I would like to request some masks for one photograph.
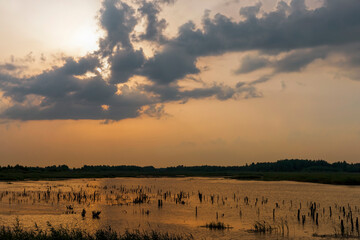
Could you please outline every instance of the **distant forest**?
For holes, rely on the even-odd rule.
[[[276,162],[263,162],[247,164],[243,166],[210,166],[206,165],[200,166],[184,166],[182,165],[174,167],[158,168],[151,166],[142,167],[125,165],[116,166],[102,165],[85,165],[80,168],[70,168],[66,165],[42,167],[28,167],[19,165],[13,166],[6,166],[0,167],[0,173],[12,172],[63,172],[76,173],[99,172],[118,172],[142,174],[151,174],[149,175],[158,174],[163,175],[172,174],[183,174],[188,175],[192,173],[209,173],[232,174],[238,172],[343,172],[360,173],[360,163],[355,163],[355,164],[344,162],[346,161],[341,162],[329,163],[323,160],[312,160],[290,159],[283,160],[279,160]]]
[[[156,168],[152,166],[141,167],[137,166],[115,166],[101,165],[93,166],[85,165],[80,168],[70,168],[65,165],[42,167],[28,167],[19,165],[13,166],[6,166],[0,167],[0,181],[36,180],[51,179],[92,178],[132,177],[224,177],[242,180],[283,181],[281,180],[308,182],[350,185],[360,185],[360,163],[352,164],[344,161],[342,162],[329,163],[323,160],[313,160],[288,159],[275,162],[252,163],[241,166],[181,166],[161,168]]]

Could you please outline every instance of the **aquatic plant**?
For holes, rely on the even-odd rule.
[[[202,226],[211,230],[221,230],[228,229],[232,228],[228,225],[226,225],[222,222],[210,222],[212,223],[208,223],[204,226]]]
[[[270,224],[265,221],[256,221],[253,226],[254,228],[250,230],[250,232],[261,233],[270,233],[274,231],[276,229],[270,225]]]
[[[86,210],[84,208],[81,213],[81,217],[82,215],[83,219],[86,215]]]
[[[55,228],[49,223],[48,225],[50,229],[47,231],[39,230],[36,226],[35,230],[24,230],[20,224],[18,220],[13,227],[0,226],[0,239],[3,240],[69,240],[188,240],[193,239],[192,235],[175,235],[167,233],[162,233],[157,231],[141,232],[137,230],[132,232],[126,231],[122,234],[115,231],[110,228],[101,229],[92,234],[85,231],[81,229],[71,229],[65,228],[61,226],[59,228]]]
[[[205,191],[206,189],[185,189],[172,192],[168,188],[162,189],[152,185],[130,185],[114,184],[108,185],[84,182],[84,184],[76,185],[64,183],[48,183],[38,188],[29,187],[5,188],[0,191],[0,202],[14,208],[21,205],[35,207],[50,206],[58,212],[64,214],[76,214],[81,219],[89,221],[93,217],[95,222],[100,213],[91,214],[91,210],[100,210],[90,208],[98,203],[110,206],[127,206],[121,213],[128,214],[134,214],[144,215],[149,219],[156,218],[157,214],[153,207],[156,207],[164,213],[185,209],[192,209],[185,214],[192,213],[186,217],[193,217],[200,222],[207,216],[215,221],[204,226],[210,229],[225,229],[230,227],[218,221],[227,221],[234,226],[238,226],[233,217],[235,217],[245,223],[258,221],[250,232],[281,234],[296,234],[298,230],[306,232],[306,235],[319,234],[327,234],[323,236],[359,237],[359,226],[360,208],[356,205],[358,201],[351,203],[339,202],[335,201],[331,204],[321,199],[291,199],[271,198],[259,195],[249,195],[245,192],[235,191],[226,193]],[[140,208],[142,203],[147,205]],[[337,229],[332,233],[332,228]]]
[[[95,219],[99,219],[100,217],[99,216],[101,212],[102,211],[92,211],[92,218]]]
[[[134,204],[138,204],[147,203],[149,199],[149,196],[145,195],[147,194],[142,193],[138,195],[133,201]]]

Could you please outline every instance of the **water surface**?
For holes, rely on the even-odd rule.
[[[31,181],[0,183],[0,224],[10,226],[18,219],[24,228],[34,228],[35,222],[40,228],[47,229],[49,223],[54,226],[60,225],[70,228],[80,228],[92,231],[109,226],[113,229],[119,231],[138,229],[143,230],[158,230],[172,233],[189,234],[193,235],[195,239],[313,239],[312,234],[331,234],[340,233],[340,220],[344,220],[346,232],[357,235],[356,229],[351,230],[351,216],[354,223],[356,218],[360,216],[360,187],[326,185],[309,183],[245,181],[217,178],[112,178],[110,179],[78,179],[58,181]],[[264,235],[247,231],[254,228],[255,221],[265,222],[274,228],[273,233]],[[220,231],[210,230],[203,227],[206,223],[221,221],[232,229]],[[318,225],[311,217],[310,206],[316,206],[315,217],[318,213]],[[99,219],[92,219],[92,211],[101,211]],[[143,203],[134,203],[138,197],[142,197]],[[87,212],[84,218],[80,215],[83,208]],[[163,203],[162,207],[157,206],[160,199]],[[303,214],[306,218],[304,225],[302,221]],[[298,210],[300,210],[300,223],[298,219]]]

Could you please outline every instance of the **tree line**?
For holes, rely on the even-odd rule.
[[[18,165],[12,166],[9,165],[0,167],[0,172],[4,173],[9,172],[37,172],[41,173],[48,172],[78,173],[97,172],[118,172],[142,174],[186,174],[191,173],[201,175],[201,173],[208,174],[214,173],[231,174],[239,172],[345,172],[360,173],[360,163],[348,163],[344,161],[331,163],[323,160],[286,159],[282,160],[279,160],[275,162],[261,162],[248,164],[241,166],[211,166],[207,165],[197,166],[186,166],[180,165],[175,167],[157,168],[150,166],[143,167],[130,165],[111,166],[107,165],[85,165],[79,168],[71,168],[66,165],[56,165],[44,167],[34,167]]]

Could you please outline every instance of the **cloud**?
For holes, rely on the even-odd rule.
[[[296,51],[283,59],[273,63],[273,67],[279,72],[284,71],[298,71],[316,59],[326,57],[326,52],[336,47],[360,41],[360,18],[356,15],[360,10],[360,3],[356,0],[349,0],[341,1],[327,0],[322,7],[315,9],[307,9],[303,0],[293,0],[290,5],[282,1],[278,3],[277,10],[264,14],[260,17],[254,16],[260,11],[261,3],[251,7],[242,8],[241,13],[248,18],[243,21],[237,22],[226,16],[217,14],[211,19],[208,12],[205,13],[201,28],[197,28],[194,23],[190,21],[179,28],[178,36],[168,41],[164,46],[164,50],[159,52],[145,64],[143,74],[155,82],[167,84],[175,82],[189,74],[195,74],[201,71],[195,67],[196,62],[199,57],[214,55],[219,55],[230,52],[257,50],[264,55],[270,54],[275,55],[285,52]],[[247,58],[236,73],[246,73],[269,65],[269,61],[264,57],[256,58]],[[322,52],[312,53],[312,48],[327,48]],[[311,49],[306,51],[302,49]]]
[[[11,105],[0,114],[1,118],[21,120],[65,119],[107,119],[118,120],[126,118],[131,118],[139,116],[139,111],[143,106],[154,103],[149,97],[139,91],[127,91],[126,86],[121,89],[123,94],[117,94],[118,89],[116,85],[110,84],[106,81],[98,74],[97,69],[100,65],[99,59],[96,56],[91,55],[78,59],[68,58],[63,66],[46,71],[38,75],[23,79],[0,74],[0,85],[5,97],[11,99]],[[101,106],[108,105],[110,109],[104,110]],[[87,77],[86,73],[92,73],[93,76]]]
[[[244,57],[241,62],[241,66],[235,72],[236,74],[240,74],[249,73],[265,67],[269,65],[270,64],[270,60],[267,59],[267,58],[256,55],[255,56],[251,55],[248,55]]]
[[[43,92],[35,94],[35,99],[33,98],[34,94],[30,92],[20,99],[12,97],[13,102],[12,106],[2,112],[0,116],[4,118],[22,120],[64,119],[103,119],[120,120],[126,118],[133,118],[140,115],[139,111],[142,107],[153,103],[149,97],[138,91],[126,91],[122,89],[124,93],[120,95],[116,94],[117,89],[113,84],[108,84],[100,77],[94,77],[86,79],[73,79],[74,83],[72,88],[61,88],[57,90],[58,92],[45,93]],[[110,106],[107,110],[102,107],[104,105]],[[5,93],[8,93],[12,90],[9,90]]]
[[[132,48],[131,38],[131,34],[137,24],[137,19],[135,16],[135,11],[132,7],[125,3],[120,1],[114,0],[104,0],[100,11],[100,15],[99,19],[101,27],[105,30],[106,34],[105,38],[100,39],[100,48],[103,55],[106,56],[112,53],[115,47],[120,48]]]
[[[168,84],[175,81],[183,78],[189,74],[196,74],[201,71],[196,67],[196,57],[191,54],[187,52],[183,51],[183,49],[172,45],[167,45],[163,51],[156,53],[154,57],[149,59],[144,65],[142,72],[143,75],[147,77],[154,82],[160,84]]]
[[[250,82],[249,85],[254,85],[266,82],[270,80],[273,76],[273,74],[269,74],[271,75],[265,75],[255,80]]]
[[[243,74],[250,73],[257,70],[264,68],[272,68],[274,73],[298,72],[302,70],[307,66],[313,62],[318,59],[324,59],[332,52],[326,47],[324,48],[305,49],[295,50],[287,53],[280,58],[271,59],[270,57],[265,55],[259,56],[258,54],[245,56],[241,61],[241,65],[235,72],[235,74]]]
[[[142,15],[142,16],[146,18],[146,23],[147,23],[145,32],[139,35],[141,40],[145,40],[159,42],[163,42],[167,39],[163,36],[163,32],[167,26],[167,23],[165,19],[158,19],[158,14],[160,13],[161,9],[159,3],[159,2],[148,2],[144,0],[143,0],[139,9],[138,10]],[[165,3],[169,3],[171,2],[167,1]],[[164,3],[164,2],[160,2],[160,3]]]
[[[277,72],[290,72],[299,71],[315,60],[318,59],[323,59],[327,56],[328,52],[327,50],[325,51],[320,49],[314,49],[316,50],[311,50],[297,51],[290,54],[289,54],[280,60],[273,63],[273,67],[275,68]]]
[[[164,104],[156,105],[158,104],[152,104],[150,105],[145,107],[141,109],[141,113],[149,116],[152,117],[159,119],[165,115],[168,115],[165,111],[164,107],[165,108]]]
[[[277,73],[300,71],[317,59],[326,60],[330,54],[339,54],[346,57],[338,66],[355,74],[359,66],[360,40],[360,2],[356,0],[325,0],[323,6],[315,9],[308,9],[303,0],[292,0],[289,5],[283,1],[278,2],[276,9],[270,12],[261,12],[261,3],[240,9],[239,13],[243,19],[238,21],[221,14],[216,14],[212,18],[207,10],[200,26],[196,26],[191,20],[179,27],[177,35],[171,38],[165,38],[166,19],[159,19],[163,4],[174,4],[171,0],[146,1],[144,0],[134,1],[131,5],[118,0],[104,0],[99,15],[99,25],[106,33],[99,41],[99,50],[80,58],[66,57],[62,66],[52,68],[30,77],[18,77],[12,73],[18,67],[12,63],[0,65],[0,90],[9,104],[0,114],[0,118],[24,120],[61,119],[101,119],[108,122],[137,117],[143,114],[154,117],[165,115],[164,105],[169,102],[185,103],[191,99],[199,99],[210,98],[222,101],[232,99],[262,97],[262,93],[256,89],[256,85],[271,80]],[[230,52],[248,52],[256,52],[243,58],[236,74],[245,74],[264,68],[270,68],[273,72],[248,83],[240,81],[234,86],[223,83],[210,84],[206,80],[199,82],[202,86],[190,89],[181,88],[179,82],[184,79],[195,79],[201,71],[196,65],[200,57],[221,55]],[[158,46],[157,51],[148,57],[139,46],[144,41],[150,41]],[[128,82],[133,76],[141,76],[147,79],[146,83]],[[146,25],[144,31],[139,33],[134,30],[145,18]],[[110,72],[109,77],[102,75],[100,70],[107,68],[102,63],[108,63]],[[31,52],[27,57],[30,63],[33,58]]]
[[[283,7],[279,7],[274,12],[264,13],[262,17],[246,19],[245,21],[235,22],[230,18],[220,14],[216,14],[214,18],[210,18],[208,14],[205,15],[203,22],[202,30],[194,28],[191,24],[186,24],[180,29],[179,36],[173,41],[190,52],[190,50],[201,56],[221,54],[228,51],[265,50],[285,51],[302,48],[333,45],[352,43],[360,41],[360,31],[359,33],[360,20],[356,14],[360,9],[360,3],[356,0],[348,0],[342,1],[326,0],[324,6],[320,8],[312,10],[302,9],[303,0],[292,0],[290,7],[291,12],[285,11],[284,2],[278,3]],[[338,21],[340,16],[343,21]]]
[[[244,7],[240,9],[240,15],[243,16],[248,19],[251,18],[255,18],[256,16],[259,12],[262,5],[261,1],[260,3],[259,1],[256,5],[252,6]]]
[[[157,0],[157,2],[164,4],[172,4],[176,3],[177,0]]]
[[[19,64],[4,62],[6,63],[0,64],[0,79],[1,77],[1,73],[5,74],[10,73],[8,74],[18,75],[23,73],[28,67],[25,65],[19,65]],[[1,82],[0,83],[1,86]],[[0,80],[1,81],[1,78]]]
[[[14,81],[3,81],[4,97],[11,97],[14,101],[19,102],[25,101],[26,97],[30,95],[35,95],[52,98],[61,98],[66,96],[66,94],[79,90],[81,82],[75,75],[82,75],[88,72],[95,72],[100,65],[99,61],[96,56],[86,56],[77,61],[72,58],[67,58],[65,64],[61,67],[55,67],[38,75],[24,79],[17,79]]]
[[[141,68],[145,61],[145,57],[142,49],[138,50],[128,49],[119,50],[114,53],[109,59],[111,73],[111,77],[110,82],[113,83],[122,83],[127,82],[129,78],[135,75],[137,71]]]
[[[184,103],[191,99],[213,98],[224,101],[229,99],[248,98],[253,98],[262,97],[261,93],[257,91],[255,87],[244,83],[235,85],[235,87],[231,87],[223,84],[218,84],[206,85],[202,86],[204,87],[194,88],[190,90],[184,90],[176,85],[169,86],[167,85],[160,85],[156,84],[152,85],[143,85],[142,87],[145,92],[149,92],[153,94],[158,97],[160,102],[168,102],[179,101]]]
[[[18,69],[19,67],[14,64],[10,63],[6,63],[4,64],[0,64],[0,71],[14,71]]]

